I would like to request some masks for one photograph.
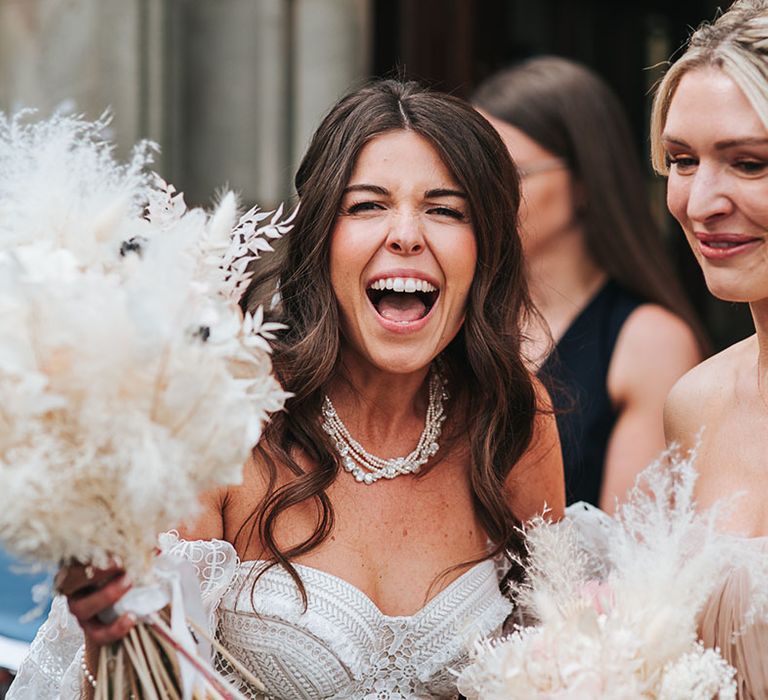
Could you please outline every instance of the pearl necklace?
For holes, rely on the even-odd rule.
[[[430,374],[428,405],[424,429],[414,450],[406,456],[386,459],[370,454],[351,435],[337,413],[329,397],[325,396],[322,412],[324,418],[322,426],[332,439],[341,457],[343,468],[352,474],[359,483],[370,484],[382,478],[392,479],[402,474],[418,473],[420,469],[439,449],[438,441],[445,418],[443,405],[448,396],[445,386],[445,380],[437,367],[433,366]]]

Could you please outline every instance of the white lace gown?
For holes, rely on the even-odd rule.
[[[350,698],[372,700],[402,700],[457,697],[455,675],[467,662],[467,653],[475,639],[496,634],[513,607],[499,592],[497,567],[493,561],[485,561],[469,569],[412,616],[387,616],[360,590],[336,576],[305,566],[296,566],[307,591],[308,605],[306,612],[294,582],[282,567],[271,568],[252,586],[252,571],[261,562],[240,562],[230,544],[222,541],[184,541],[168,535],[162,543],[164,552],[191,560],[197,571],[211,628],[228,651],[264,682],[269,697],[278,700],[312,700]],[[61,598],[55,600],[49,618],[38,633],[9,693],[8,700],[79,700],[81,689],[82,632]],[[222,659],[215,659],[218,669],[248,698],[264,697],[242,681]]]

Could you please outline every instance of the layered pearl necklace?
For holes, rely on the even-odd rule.
[[[448,396],[445,386],[445,381],[436,364],[430,371],[428,405],[424,429],[416,447],[411,453],[404,457],[384,459],[369,453],[353,438],[339,417],[329,397],[325,397],[322,410],[323,418],[322,426],[332,439],[341,457],[343,468],[354,476],[357,481],[366,484],[371,484],[382,478],[392,479],[402,474],[417,473],[420,469],[439,449],[438,441],[445,418],[444,411],[444,403]]]

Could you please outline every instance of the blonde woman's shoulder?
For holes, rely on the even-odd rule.
[[[753,335],[712,356],[689,371],[678,380],[671,390],[665,403],[664,416],[665,435],[668,444],[675,442],[686,448],[692,446],[702,426],[715,423],[719,414],[728,408],[734,395],[738,375],[743,372],[746,364],[754,362],[757,350],[756,336]]]

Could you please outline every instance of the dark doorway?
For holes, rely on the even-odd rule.
[[[659,66],[683,45],[692,28],[704,20],[714,18],[720,4],[715,0],[638,1],[584,0],[579,2],[568,0],[486,0],[375,0],[374,21],[373,71],[377,76],[396,75],[417,79],[439,89],[467,98],[481,80],[500,68],[533,55],[555,54],[575,59],[597,71],[617,93],[625,107],[636,137],[638,151],[647,162],[650,93],[664,66]],[[669,248],[688,293],[708,329],[716,350],[752,333],[752,321],[746,306],[718,302],[708,293],[699,270],[675,222],[663,212],[663,183],[649,169],[650,192],[668,235]]]

